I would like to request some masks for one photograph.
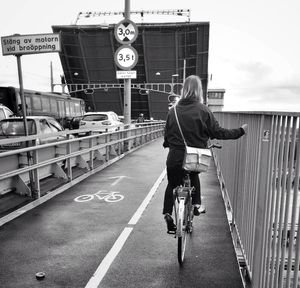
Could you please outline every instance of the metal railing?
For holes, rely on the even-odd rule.
[[[0,145],[7,144],[14,146],[18,143],[26,142],[31,144],[30,147],[4,151],[0,152],[0,195],[11,192],[26,196],[33,199],[38,199],[47,194],[54,188],[50,185],[43,185],[46,179],[48,184],[53,178],[56,186],[60,179],[61,184],[59,188],[61,192],[67,189],[118,160],[143,145],[163,135],[165,121],[155,121],[145,123],[133,124],[121,130],[114,132],[99,134],[87,129],[69,130],[51,134],[52,139],[63,135],[66,140],[46,143],[47,144],[37,145],[42,140],[46,140],[50,136],[42,135],[32,135],[32,136],[0,140]],[[89,134],[83,137],[75,137],[72,135],[81,132]]]
[[[223,151],[214,151],[214,156],[230,223],[234,242],[237,249],[239,261],[244,263],[254,288],[300,287],[299,275],[300,238],[298,234],[300,193],[299,183],[300,165],[300,148],[299,125],[300,113],[271,113],[266,112],[248,113],[221,112],[215,114],[221,126],[229,128],[240,127],[244,122],[249,125],[248,134],[237,141],[222,141]]]

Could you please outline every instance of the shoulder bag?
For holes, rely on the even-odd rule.
[[[211,153],[210,149],[206,149],[193,147],[188,146],[184,137],[178,118],[176,108],[176,104],[174,107],[175,116],[181,135],[185,145],[185,154],[182,168],[187,171],[194,172],[205,172],[207,171],[210,164],[212,154]]]

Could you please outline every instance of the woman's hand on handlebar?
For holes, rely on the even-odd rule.
[[[248,124],[243,124],[241,127],[244,131],[246,135],[248,132]]]
[[[208,149],[213,148],[221,149],[223,147],[221,145],[217,143],[218,144],[212,144],[208,146]]]

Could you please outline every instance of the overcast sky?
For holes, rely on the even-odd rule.
[[[212,80],[209,84],[209,88],[226,88],[225,101],[225,110],[268,111],[300,111],[300,39],[299,35],[300,21],[300,0],[294,0],[196,0],[187,0],[183,1],[175,0],[130,0],[131,10],[191,9],[191,21],[210,21],[209,72],[212,76]],[[52,33],[51,25],[67,25],[74,24],[79,11],[117,11],[124,10],[125,0],[113,0],[109,1],[93,0],[78,1],[60,0],[43,1],[37,0],[17,0],[1,2],[0,37],[17,33],[21,34],[37,34]],[[53,61],[54,77],[55,82],[59,83],[62,70],[57,53],[27,55],[22,57],[23,80],[25,88],[46,91],[50,91],[50,62]],[[0,86],[18,86],[17,64],[15,56],[4,56],[0,54]],[[185,17],[177,18],[166,16],[144,16],[144,22],[157,21],[161,22],[180,21],[187,21]],[[98,17],[91,20],[79,20],[77,24],[98,23],[111,23],[112,19]],[[141,18],[131,18],[136,22],[140,22]],[[123,18],[114,18],[116,23]]]

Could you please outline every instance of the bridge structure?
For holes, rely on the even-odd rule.
[[[164,190],[167,184],[165,166],[167,151],[162,148],[164,122],[156,121],[129,127],[122,131],[100,134],[91,133],[83,137],[0,153],[2,166],[0,174],[1,192],[0,202],[1,214],[0,223],[1,287],[108,287],[231,287],[297,287],[299,275],[300,240],[298,236],[300,167],[299,113],[251,112],[214,112],[222,127],[238,127],[245,123],[249,125],[248,134],[235,141],[219,141],[223,149],[213,151],[213,159],[208,173],[201,174],[203,203],[208,211],[195,220],[195,229],[187,244],[186,261],[183,267],[178,267],[176,256],[176,240],[167,233],[161,212]],[[29,166],[26,162],[26,149],[31,150],[34,161]],[[1,140],[0,145],[4,142],[33,141],[34,136],[25,139]],[[29,170],[34,174],[34,186],[30,186]],[[35,276],[37,272],[44,272],[45,278],[37,280]]]
[[[206,103],[208,80],[209,30],[209,22],[177,22],[175,23],[136,23],[138,34],[136,40],[130,45],[136,50],[138,61],[134,69],[136,73],[136,79],[131,79],[132,87],[138,87],[147,83],[148,93],[140,93],[141,88],[131,90],[131,115],[134,120],[142,112],[147,119],[165,119],[168,111],[168,95],[164,92],[169,91],[169,87],[174,87],[175,94],[180,94],[180,86],[172,83],[183,83],[183,79],[192,74],[197,75],[201,78]],[[62,50],[59,54],[64,73],[62,80],[68,87],[73,97],[83,98],[92,111],[113,111],[119,115],[124,115],[124,98],[123,79],[116,79],[117,67],[115,60],[115,54],[121,45],[115,38],[115,24],[103,25],[69,25],[52,27],[53,32],[60,34]],[[85,93],[87,89],[81,89],[82,84],[92,88],[96,82],[104,89],[94,89],[94,93]],[[156,89],[155,85],[150,83],[161,83],[163,88]],[[107,88],[108,83],[111,83],[110,87],[114,87],[114,89]]]

